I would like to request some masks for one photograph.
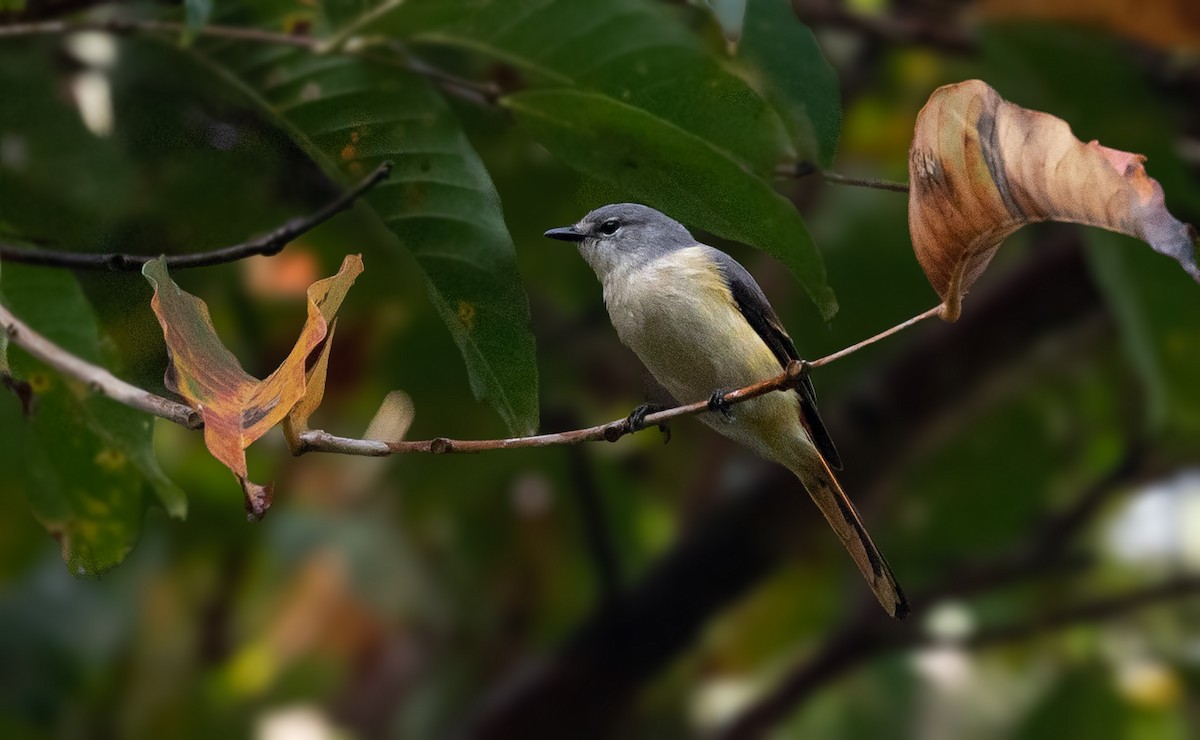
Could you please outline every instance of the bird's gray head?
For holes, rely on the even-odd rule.
[[[639,204],[624,203],[607,205],[592,211],[575,225],[547,230],[545,237],[578,243],[580,252],[603,281],[614,270],[634,269],[672,251],[695,245],[696,241],[684,226],[659,211]]]

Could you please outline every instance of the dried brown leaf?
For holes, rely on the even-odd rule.
[[[1143,156],[1077,140],[1064,120],[1007,102],[985,82],[972,80],[936,89],[917,118],[909,160],[910,180],[909,224],[916,255],[930,281],[945,303],[943,317],[951,321],[959,316],[962,297],[985,268],[1004,238],[1025,224],[1040,221],[1066,221],[1100,227],[1143,239],[1159,252],[1173,257],[1200,283],[1200,271],[1195,260],[1196,230],[1174,218],[1166,209],[1162,187],[1145,173]]]
[[[163,259],[148,262],[142,272],[156,289],[151,303],[162,327],[170,359],[166,377],[166,386],[180,395],[203,417],[205,441],[211,453],[235,473],[242,485],[248,514],[259,519],[271,504],[272,488],[249,482],[244,450],[303,402],[303,421],[321,399],[329,344],[328,327],[347,292],[363,268],[360,255],[347,255],[337,275],[314,283],[308,290],[308,317],[297,342],[281,366],[262,382],[246,373],[217,336],[204,302],[180,289],[169,277]]]

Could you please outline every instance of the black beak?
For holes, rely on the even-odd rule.
[[[558,240],[572,242],[581,242],[586,236],[578,231],[574,226],[569,226],[550,229],[544,233],[545,237]]]

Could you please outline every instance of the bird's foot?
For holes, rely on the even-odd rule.
[[[636,432],[646,428],[645,418],[650,414],[666,409],[667,407],[661,404],[651,403],[643,403],[634,409],[627,418],[627,423],[631,432]],[[669,443],[671,437],[671,433],[669,423],[665,421],[657,425],[663,436],[664,444]]]
[[[627,421],[631,432],[636,432],[645,428],[645,417],[650,414],[662,409],[661,405],[649,403],[643,403],[633,409],[627,418]]]
[[[719,412],[726,418],[732,418],[731,407],[733,406],[725,399],[725,395],[730,392],[730,389],[718,389],[711,394],[708,400],[708,409],[711,411]]]

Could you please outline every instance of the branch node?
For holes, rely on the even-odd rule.
[[[140,269],[140,263],[129,255],[116,253],[107,255],[102,258],[105,267],[111,271],[130,271]]]
[[[445,454],[452,453],[454,450],[453,442],[449,439],[444,437],[434,438],[430,443],[430,452],[433,454]]]
[[[629,419],[618,422],[609,424],[604,427],[603,432],[603,438],[609,442],[616,442],[627,433],[630,431],[629,426]]]

